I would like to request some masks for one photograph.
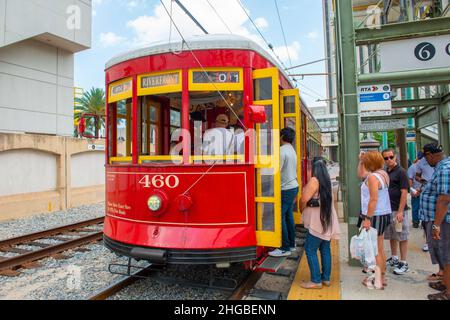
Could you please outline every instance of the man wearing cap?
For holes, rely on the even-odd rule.
[[[219,156],[230,155],[234,154],[234,134],[229,130],[227,128],[229,124],[229,119],[227,115],[223,114],[220,114],[216,117],[215,128],[205,131],[203,138],[203,146],[202,150],[204,155],[212,155]]]
[[[419,180],[421,179],[416,179],[418,168],[418,163],[425,155],[421,152],[418,153],[418,158],[409,168],[407,172],[410,184],[411,203],[412,207],[412,212],[413,228],[419,228],[420,222],[419,216],[420,200],[420,193],[422,189],[423,185]]]
[[[430,282],[429,286],[434,289],[441,291],[440,293],[428,295],[428,299],[433,300],[450,300],[450,294],[447,290],[450,285],[450,207],[449,203],[450,197],[450,158],[446,157],[441,146],[434,144],[429,144],[424,147],[423,151],[426,159],[430,166],[435,168],[435,172],[424,188],[420,198],[420,214],[421,220],[425,222],[427,237],[427,241],[429,246],[431,259],[433,264],[439,264],[444,271],[443,281],[434,282]]]

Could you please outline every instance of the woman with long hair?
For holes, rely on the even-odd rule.
[[[302,218],[304,225],[308,230],[305,246],[305,250],[311,275],[311,280],[300,284],[301,287],[308,289],[321,289],[323,285],[330,286],[331,268],[332,265],[330,244],[332,239],[338,239],[340,232],[339,224],[337,214],[333,204],[333,198],[331,181],[324,159],[319,157],[313,160],[312,177],[308,184],[304,188],[301,199],[301,204]],[[322,269],[320,269],[317,253],[320,250]]]

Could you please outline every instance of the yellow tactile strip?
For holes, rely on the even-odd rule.
[[[340,271],[339,241],[333,239],[331,245],[332,262],[331,285],[330,287],[324,287],[321,289],[304,289],[300,287],[301,281],[310,281],[310,273],[305,252],[301,259],[295,278],[288,295],[288,300],[341,300]],[[318,254],[319,260],[320,262],[320,254]]]

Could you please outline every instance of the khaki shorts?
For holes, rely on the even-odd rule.
[[[395,220],[397,213],[398,212],[393,212],[391,215],[391,223],[387,228],[384,237],[387,240],[391,240],[404,241],[408,240],[410,227],[409,224],[409,210],[405,210],[407,211],[404,211],[404,218],[402,224],[402,232],[396,232],[395,227]]]

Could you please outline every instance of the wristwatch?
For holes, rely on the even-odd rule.
[[[432,230],[437,230],[441,227],[434,224],[432,226]]]
[[[368,220],[371,221],[371,217],[367,216],[366,217],[365,215],[364,220]]]

